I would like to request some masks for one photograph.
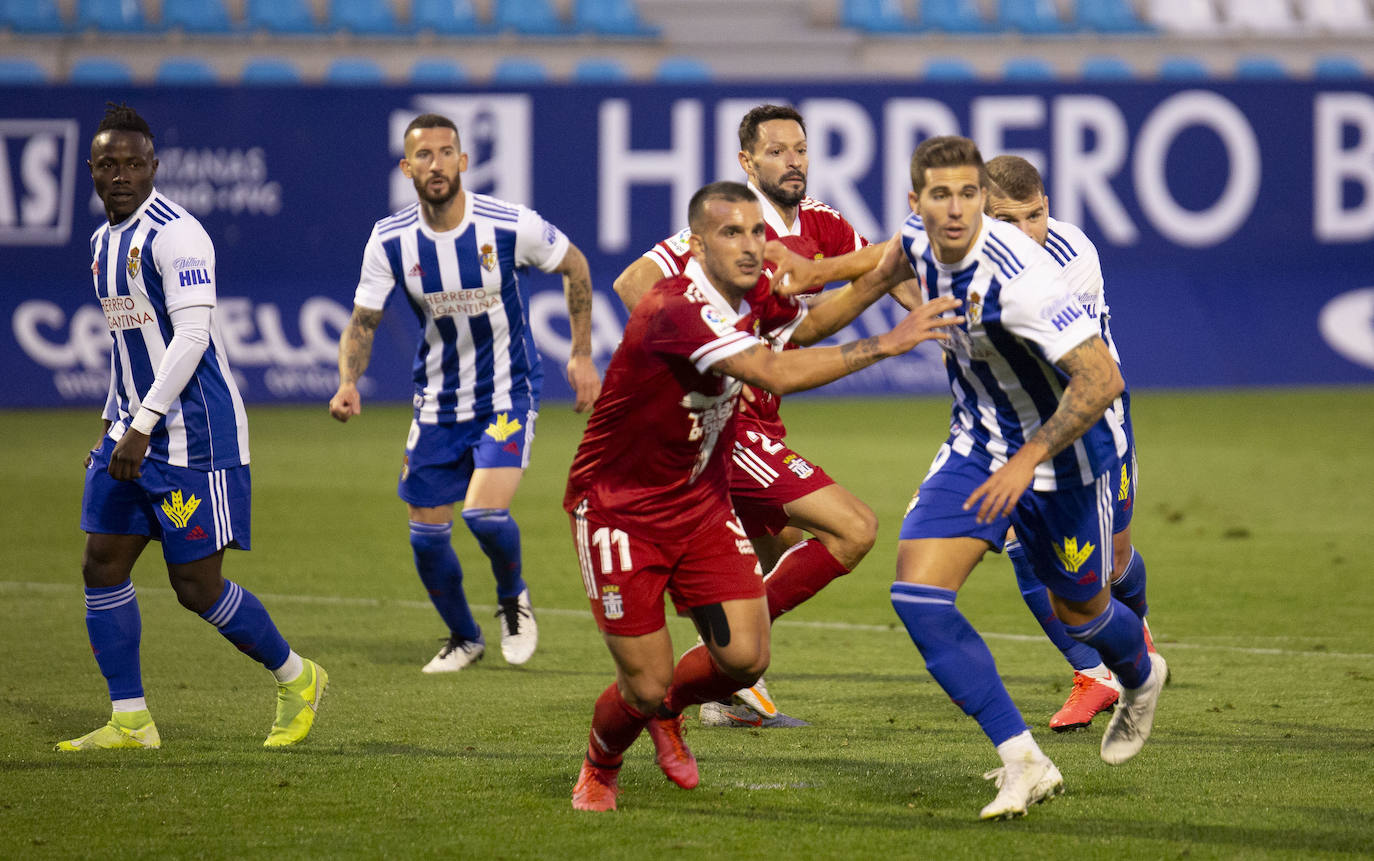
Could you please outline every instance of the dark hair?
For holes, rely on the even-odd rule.
[[[1019,201],[1026,201],[1035,199],[1044,194],[1043,181],[1037,169],[1026,159],[1012,155],[1001,155],[987,162],[986,169],[991,182],[997,187],[994,192],[998,197],[1005,197]]]
[[[925,140],[916,149],[913,155],[910,168],[913,191],[919,195],[926,184],[925,171],[932,168],[942,168],[974,166],[978,169],[979,185],[985,189],[988,184],[988,172],[980,153],[973,141],[967,138],[958,136],[937,136]]]
[[[453,121],[442,115],[431,113],[425,113],[416,117],[408,124],[403,135],[403,139],[416,129],[445,128],[453,130],[457,139],[459,135],[458,129]]]
[[[689,227],[693,233],[700,233],[699,227],[705,215],[705,206],[707,202],[718,199],[730,202],[753,202],[757,200],[756,196],[745,184],[732,181],[719,181],[700,188],[692,197],[689,204],[688,219]]]
[[[123,103],[117,104],[107,101],[105,113],[97,128],[97,134],[107,131],[117,131],[132,132],[142,134],[151,142],[154,137],[147,122],[132,108]]]
[[[791,120],[799,124],[805,136],[806,130],[804,120],[799,112],[788,106],[765,104],[751,109],[741,121],[738,132],[741,151],[751,152],[759,137],[759,127],[762,123],[774,120]]]

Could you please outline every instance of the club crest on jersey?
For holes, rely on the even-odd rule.
[[[182,490],[175,490],[171,492],[170,497],[163,500],[160,506],[162,510],[175,525],[179,529],[185,529],[191,516],[195,513],[200,503],[200,499],[193,495],[184,501]]]
[[[784,464],[801,479],[809,479],[814,473],[814,468],[799,456],[794,453],[786,455],[783,459]]]
[[[624,606],[619,587],[614,585],[602,585],[601,590],[601,597],[604,617],[609,620],[617,620],[624,617]]]
[[[965,314],[969,325],[976,325],[981,323],[981,318],[983,311],[983,298],[978,292],[971,292],[968,297],[968,305]]]
[[[140,267],[140,249],[136,246],[129,249],[126,261],[126,269],[129,278],[137,278]]]
[[[1058,544],[1054,545],[1055,552],[1060,561],[1069,572],[1077,573],[1082,564],[1096,551],[1096,546],[1090,542],[1085,542],[1082,548],[1079,548],[1077,537],[1070,536],[1063,539],[1062,546]]]
[[[495,270],[497,263],[497,257],[493,244],[487,243],[481,246],[480,253],[481,251],[480,261],[481,265],[486,271],[491,272]]]

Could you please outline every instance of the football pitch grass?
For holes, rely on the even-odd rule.
[[[79,571],[81,459],[99,433],[98,411],[2,412],[5,564],[0,580],[0,858],[76,857],[817,858],[1369,858],[1374,834],[1374,388],[1136,394],[1142,478],[1133,536],[1148,563],[1152,629],[1173,671],[1151,739],[1137,759],[1114,769],[1097,758],[1105,715],[1086,731],[1056,736],[1046,723],[1068,692],[1071,673],[1025,609],[1006,559],[990,554],[961,593],[959,606],[986,638],[1013,697],[1065,777],[1067,793],[1014,822],[980,823],[976,813],[996,792],[980,775],[998,764],[992,746],[932,681],[887,601],[900,514],[944,435],[946,400],[788,400],[789,441],[876,509],[882,526],[877,545],[861,567],[776,624],[769,686],[783,709],[813,725],[787,730],[687,729],[703,778],[690,793],[666,781],[644,737],[627,753],[618,814],[576,813],[568,801],[585,747],[593,701],[614,674],[587,607],[560,495],[584,419],[553,403],[540,416],[532,466],[513,508],[524,535],[525,569],[541,627],[539,652],[522,668],[501,661],[490,568],[465,529],[454,530],[468,591],[489,640],[486,660],[456,675],[421,675],[444,632],[412,568],[402,505],[393,494],[409,410],[370,406],[347,427],[329,421],[325,408],[251,408],[254,497],[253,553],[229,553],[224,572],[260,596],[294,648],[328,668],[332,682],[313,735],[295,750],[263,750],[275,702],[271,676],[176,603],[155,545],[134,571],[143,615],[142,659],[148,699],[163,739],[162,750],[56,754],[53,743],[94,729],[108,718],[107,696],[85,636]],[[689,623],[670,622],[678,652],[693,642]]]

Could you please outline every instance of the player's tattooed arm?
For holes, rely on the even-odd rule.
[[[1095,335],[1067,352],[1056,365],[1071,376],[1055,411],[1032,437],[1008,461],[967,498],[964,509],[978,508],[977,521],[985,524],[1009,514],[1033,481],[1036,466],[1061,451],[1081,436],[1099,419],[1124,387],[1119,370],[1101,338]]]
[[[355,384],[361,377],[369,364],[374,337],[383,315],[383,311],[363,308],[355,305],[351,318],[340,340],[339,368],[341,383],[345,382]]]
[[[330,415],[342,423],[361,412],[361,396],[356,386],[369,364],[375,332],[381,322],[383,311],[355,306],[349,322],[340,338],[338,367],[340,376],[339,387],[329,404]]]
[[[565,299],[569,311],[571,344],[570,357],[565,371],[575,396],[574,409],[578,412],[589,410],[599,395],[601,386],[600,378],[592,358],[592,317],[593,295],[589,266],[583,253],[571,243],[557,270],[563,276]]]
[[[1048,458],[1055,455],[1081,436],[1099,420],[1105,411],[1124,389],[1124,384],[1118,368],[1101,337],[1094,336],[1071,350],[1058,361],[1057,366],[1071,377],[1056,410],[1034,435],[1033,440],[1045,446]]]

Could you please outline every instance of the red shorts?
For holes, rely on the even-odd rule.
[[[594,511],[585,500],[570,517],[584,586],[599,627],[603,632],[624,636],[639,636],[659,630],[666,624],[662,594],[667,590],[678,613],[729,600],[765,597],[761,570],[753,548],[731,512],[727,510],[682,541],[661,541],[628,534],[615,526],[614,516]]]
[[[747,534],[751,536],[777,535],[790,519],[782,506],[835,483],[822,468],[804,459],[780,441],[775,441],[756,431],[749,430],[734,442],[730,492],[732,503]]]

